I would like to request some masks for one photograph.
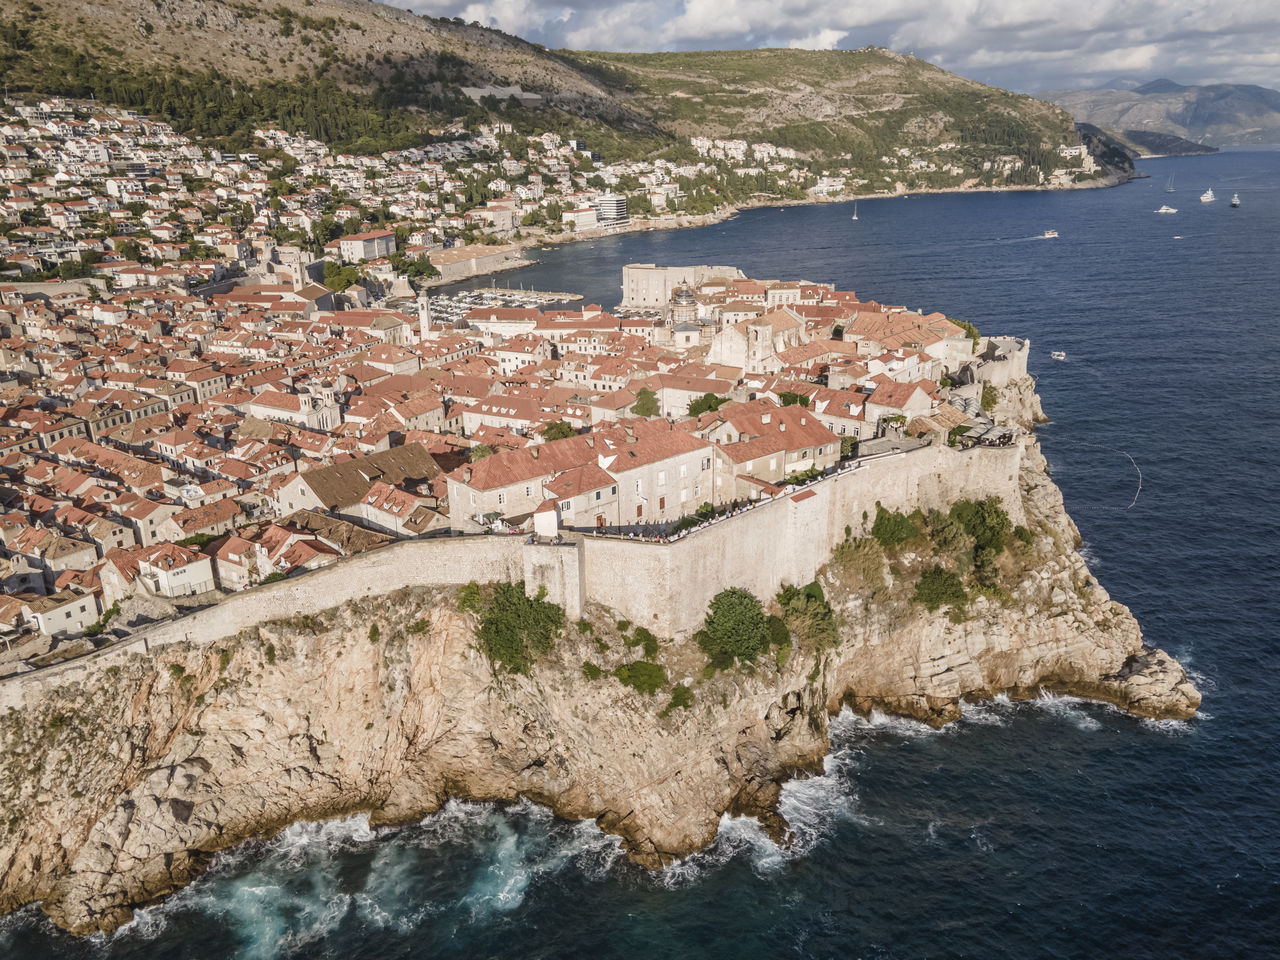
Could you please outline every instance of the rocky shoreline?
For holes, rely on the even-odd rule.
[[[659,868],[711,843],[724,812],[755,815],[773,837],[784,840],[788,827],[777,810],[781,785],[798,771],[818,769],[829,749],[829,718],[846,705],[862,713],[877,709],[940,725],[959,719],[961,700],[1054,691],[1110,702],[1138,716],[1187,719],[1201,698],[1176,660],[1143,644],[1138,623],[1097,582],[1076,550],[1080,537],[1034,443],[1022,458],[1022,505],[1035,539],[1008,573],[1007,597],[976,596],[960,619],[910,602],[910,555],[860,578],[833,561],[819,577],[841,626],[834,646],[795,645],[786,655],[705,677],[705,659],[688,636],[662,640],[656,660],[695,693],[692,707],[665,711],[667,692],[645,697],[608,673],[639,654],[629,650],[611,610],[589,609],[586,628],[572,624],[528,676],[495,673],[476,645],[476,616],[459,610],[455,589],[411,588],[257,626],[225,641],[178,643],[107,668],[91,682],[73,682],[0,717],[0,810],[0,913],[37,901],[56,924],[77,934],[111,930],[128,921],[135,907],[162,897],[196,877],[216,851],[293,823],[367,812],[374,823],[408,823],[436,810],[450,797],[509,802],[525,796],[570,819],[593,819],[645,867]],[[1031,388],[1005,391],[1006,414],[1031,420],[1039,411]]]

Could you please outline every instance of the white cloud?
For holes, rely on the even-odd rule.
[[[836,5],[827,0],[418,0],[415,10],[489,24],[551,47],[624,50],[686,50],[716,48],[783,47],[825,49],[881,45],[928,60],[973,79],[1022,90],[1094,84],[1120,75],[1145,80],[1164,75],[1184,83],[1235,81],[1280,86],[1280,5],[1271,0],[1231,0],[1207,10],[1201,0],[1095,0],[1090,4],[1051,4],[1041,0],[874,0]]]
[[[786,46],[795,49],[820,50],[834,50],[842,39],[848,35],[848,31],[844,31],[828,28],[824,28],[806,37],[790,40]]]

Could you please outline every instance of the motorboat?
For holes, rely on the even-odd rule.
[[[1240,205],[1240,200],[1237,192],[1232,197],[1230,204],[1231,208],[1238,208]]]
[[[1211,188],[1205,191],[1200,197],[1200,201],[1203,203],[1215,202],[1216,198]]]
[[[1052,351],[1050,355],[1052,359],[1059,361],[1066,361],[1067,357],[1065,351]]]
[[[1051,229],[1043,231],[1043,238],[1056,238],[1059,236],[1058,231]]]
[[[1153,212],[1160,214],[1168,215],[1177,213],[1177,209],[1165,204]]]

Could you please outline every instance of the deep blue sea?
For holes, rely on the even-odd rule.
[[[1262,957],[1280,955],[1280,439],[1275,391],[1280,353],[1280,152],[1253,151],[1140,163],[1151,178],[1109,190],[921,197],[861,201],[856,224],[847,205],[754,210],[707,229],[630,235],[541,252],[542,264],[498,279],[545,289],[573,289],[612,307],[626,262],[737,264],[751,276],[832,281],[867,298],[945,312],[992,332],[1028,336],[1047,414],[1042,441],[1099,580],[1137,615],[1149,642],[1167,648],[1189,668],[1204,694],[1203,712],[1190,723],[1137,721],[1111,708],[1060,698],[978,705],[941,733],[898,719],[839,717],[825,775],[787,786],[783,807],[799,835],[794,849],[778,850],[747,820],[725,820],[715,846],[658,875],[637,870],[592,823],[563,823],[531,804],[511,810],[457,803],[413,827],[371,831],[362,819],[299,827],[223,854],[203,878],[112,937],[73,941],[28,910],[0,921],[0,957],[44,958],[627,958]],[[1201,205],[1197,195],[1211,185],[1219,201]],[[1176,217],[1152,214],[1165,201],[1178,208]]]

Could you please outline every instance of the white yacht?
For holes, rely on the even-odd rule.
[[[1051,358],[1055,360],[1062,361],[1066,361],[1067,357],[1065,351],[1051,351]]]
[[[1049,229],[1044,231],[1043,238],[1057,238],[1059,235],[1056,230]]]
[[[1213,202],[1216,198],[1211,188],[1205,191],[1200,197],[1200,201],[1203,203]]]
[[[1153,212],[1159,214],[1177,214],[1177,209],[1165,204]]]
[[[1240,206],[1240,200],[1237,192],[1232,197],[1230,204],[1231,208],[1236,208]]]

